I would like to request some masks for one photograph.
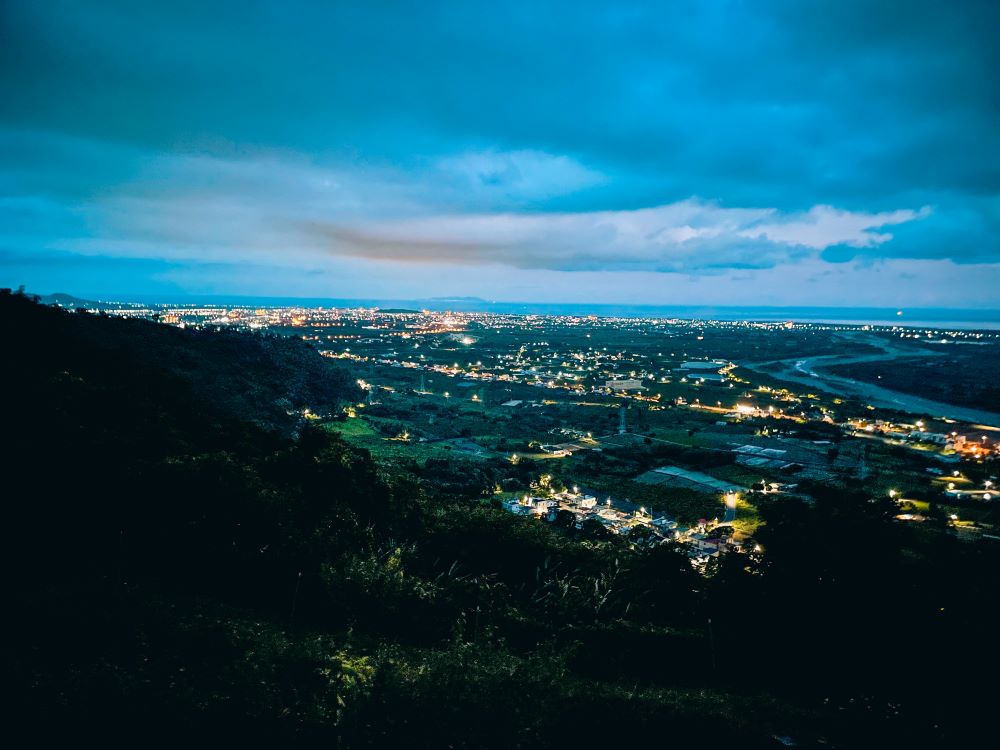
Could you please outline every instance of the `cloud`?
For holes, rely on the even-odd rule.
[[[607,178],[598,172],[587,168],[571,158],[532,150],[502,151],[491,149],[466,153],[441,159],[437,165],[444,173],[455,177],[464,188],[489,193],[494,200],[507,198],[523,201],[542,199],[573,192],[603,183]]]
[[[84,253],[206,262],[279,262],[309,269],[320,257],[356,257],[396,263],[482,265],[569,271],[636,270],[702,274],[796,263],[817,255],[830,262],[898,257],[951,258],[959,262],[1000,261],[999,200],[957,201],[942,195],[937,207],[902,207],[887,211],[855,211],[823,204],[792,211],[773,206],[737,207],[695,197],[649,207],[608,210],[547,211],[543,196],[591,189],[605,178],[570,157],[538,152],[468,151],[425,158],[418,168],[344,160],[324,163],[303,154],[271,149],[245,150],[223,156],[198,151],[158,152],[41,133],[0,130],[0,150],[14,157],[0,173],[1,242],[10,247],[29,244]],[[111,164],[117,183],[107,184],[99,166]]]
[[[264,149],[221,157],[199,152],[162,153],[40,134],[0,132],[0,145],[13,154],[18,142],[29,144],[35,169],[16,165],[0,172],[0,185],[7,184],[10,195],[0,206],[10,218],[0,235],[10,245],[19,237],[31,237],[49,247],[96,255],[113,251],[123,256],[211,262],[239,259],[255,262],[275,261],[306,267],[322,256],[359,257],[387,262],[480,265],[573,271],[626,269],[699,274],[797,263],[822,251],[831,262],[850,258],[860,252],[869,257],[907,256],[908,251],[893,240],[900,230],[941,219],[929,235],[957,234],[980,213],[995,210],[992,203],[941,216],[927,207],[878,212],[852,211],[822,204],[798,212],[772,207],[736,207],[694,197],[657,206],[616,210],[552,211],[533,206],[540,196],[584,190],[603,181],[603,176],[568,157],[538,152],[469,151],[425,159],[422,167],[406,169],[345,161],[322,165],[302,154]],[[109,186],[93,172],[103,160],[113,165],[122,182]],[[917,257],[948,257],[949,243],[939,243],[936,253],[922,246]],[[971,257],[989,258],[996,241]]]
[[[925,218],[932,213],[931,207],[926,206],[917,211],[907,209],[874,214],[839,210],[832,206],[820,205],[812,208],[804,214],[793,215],[777,222],[761,223],[750,229],[741,230],[738,234],[745,237],[764,238],[781,244],[798,245],[820,250],[836,245],[844,245],[856,248],[866,248],[875,247],[891,240],[894,236],[890,233],[873,231],[884,227],[902,224]]]
[[[958,263],[1000,263],[1000,194],[991,196],[970,196],[957,200],[952,196],[943,196],[944,204],[935,208],[932,215],[924,221],[900,225],[893,230],[894,240],[891,244],[893,254],[897,257],[920,259],[949,258]],[[842,262],[855,259],[879,259],[879,249],[860,245],[845,245],[826,248],[822,258],[832,262]]]
[[[819,0],[805,13],[791,0],[670,2],[554,2],[525,11],[518,2],[493,7],[447,2],[386,8],[372,3],[325,3],[290,14],[275,0],[241,6],[132,2],[50,3],[7,0],[0,16],[0,119],[19,127],[50,130],[159,150],[194,144],[251,144],[315,154],[361,154],[367,160],[403,163],[417,155],[484,152],[568,154],[579,164],[595,165],[609,179],[565,209],[651,205],[699,194],[733,205],[772,205],[788,210],[826,204],[878,211],[898,204],[901,191],[994,192],[1000,172],[994,71],[1000,68],[1000,4],[986,0],[956,4]]]
[[[548,214],[496,214],[433,216],[356,227],[310,222],[301,228],[323,242],[328,252],[378,260],[417,263],[501,264],[521,268],[564,270],[647,270],[692,273],[714,272],[726,268],[765,268],[801,260],[831,246],[875,247],[891,240],[893,235],[877,230],[925,218],[931,210],[903,210],[875,214],[838,210],[828,206],[817,206],[804,213],[784,213],[772,208],[726,208],[712,202],[692,198],[672,204],[638,210]]]

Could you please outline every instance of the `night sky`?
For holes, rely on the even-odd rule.
[[[326,2],[75,2],[2,0],[0,21],[0,285],[101,297],[219,294],[407,299],[459,295],[514,301],[767,305],[870,305],[892,307],[1000,307],[1000,2],[716,1],[629,3]]]

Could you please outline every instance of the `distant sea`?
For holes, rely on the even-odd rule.
[[[857,325],[896,325],[919,328],[1000,330],[1000,309],[896,308],[850,307],[792,307],[685,305],[647,305],[560,303],[528,303],[493,301],[467,297],[414,300],[381,299],[305,298],[210,295],[206,296],[176,296],[169,298],[114,298],[119,302],[138,302],[151,304],[203,305],[268,307],[273,306],[326,307],[376,307],[384,309],[400,309],[518,314],[561,315],[642,318],[655,318],[733,321],[784,321]]]

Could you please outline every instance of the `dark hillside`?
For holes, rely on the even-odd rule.
[[[148,321],[82,313],[71,314],[35,303],[20,294],[0,294],[0,330],[7,355],[31,373],[86,380],[88,387],[103,388],[121,398],[123,387],[133,397],[157,400],[174,398],[171,392],[178,388],[190,392],[202,402],[204,410],[218,417],[256,423],[264,429],[291,432],[302,420],[301,410],[308,407],[317,412],[331,412],[340,402],[357,400],[362,395],[349,372],[318,355],[316,351],[300,340],[286,337],[221,330],[184,330]]]

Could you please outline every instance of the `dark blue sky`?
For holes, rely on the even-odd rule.
[[[3,0],[0,17],[0,284],[91,296],[209,294],[407,298],[466,294],[502,300],[714,304],[1000,307],[1000,2],[745,1],[508,3],[76,2]]]

